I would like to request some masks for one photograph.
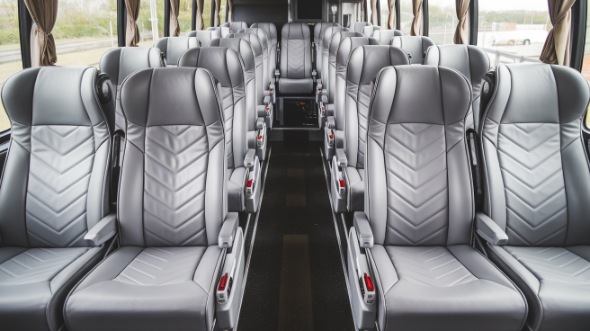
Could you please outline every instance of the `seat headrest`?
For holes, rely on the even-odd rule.
[[[453,124],[465,120],[471,105],[471,89],[470,84],[465,77],[453,69],[433,66],[413,66],[386,67],[378,74],[372,103],[370,109],[370,121],[375,123],[370,125],[384,124],[423,123],[445,125]],[[369,130],[370,134],[381,134],[381,130]]]
[[[125,78],[134,72],[142,69],[163,67],[164,65],[160,49],[154,47],[150,48],[146,47],[120,47],[108,50],[102,57],[100,63],[100,67],[101,71],[107,74],[113,84],[118,85],[122,83]]]
[[[590,96],[588,82],[578,71],[565,66],[542,64],[511,64],[509,65],[500,65],[496,70],[496,84],[492,92],[492,97],[485,109],[483,123],[487,117],[498,124],[511,123],[568,123],[585,116]]]
[[[406,53],[402,50],[393,46],[377,45],[370,45],[368,46],[360,46],[353,51],[349,62],[347,74],[347,80],[359,85],[369,84],[373,81],[381,69],[388,66],[405,65],[410,64]]]
[[[102,87],[98,85],[98,73],[96,69],[91,67],[41,67],[37,68],[26,69],[10,77],[3,86],[1,93],[5,110],[12,123],[16,123],[27,126],[40,125],[88,126],[94,126],[105,121],[105,116],[98,101],[97,91]]]
[[[157,126],[180,125],[207,126],[216,123],[223,123],[218,94],[215,80],[207,70],[200,68],[178,67],[180,68],[166,68],[144,69],[129,76],[123,83],[121,89],[121,109],[129,123],[142,127]],[[223,139],[223,132],[220,132],[220,140]]]
[[[247,71],[255,69],[255,58],[254,51],[251,46],[249,42],[243,39],[233,38],[224,38],[222,39],[217,39],[212,41],[211,46],[214,47],[226,47],[231,49],[237,52],[240,56],[243,62],[244,67]]]
[[[176,66],[182,54],[188,49],[201,46],[199,40],[195,37],[165,37],[158,40],[153,46],[157,48],[164,54],[165,61],[167,66]]]

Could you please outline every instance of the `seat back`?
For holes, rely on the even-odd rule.
[[[580,73],[568,67],[542,64],[519,65],[500,65],[496,70],[496,83],[486,95],[492,96],[488,104],[481,104],[484,111],[481,132],[486,197],[484,207],[488,215],[508,234],[508,245],[527,246],[570,246],[590,244],[590,224],[588,217],[590,210],[590,173],[581,130],[590,97],[588,83]]]
[[[322,78],[322,65],[323,37],[327,29],[334,26],[339,26],[339,23],[327,22],[317,22],[314,27],[314,34],[315,56],[315,64],[316,70],[318,74],[318,78]]]
[[[410,58],[410,64],[424,64],[425,55],[430,46],[435,46],[434,42],[429,38],[424,36],[395,36],[392,38],[391,45],[393,46],[401,48],[409,54]]]
[[[336,57],[336,76],[334,104],[334,113],[336,128],[338,130],[342,130],[344,129],[346,85],[348,64],[353,51],[360,46],[369,45],[378,45],[376,40],[372,38],[362,37],[344,37],[340,43]]]
[[[85,246],[84,237],[87,231],[102,219],[108,211],[108,178],[111,143],[109,131],[100,100],[109,101],[95,92],[102,89],[97,80],[97,71],[93,68],[71,67],[43,67],[24,70],[8,79],[2,88],[2,101],[12,124],[10,145],[1,179],[0,193],[0,235],[2,246],[37,247],[62,247]]]
[[[323,35],[322,42],[322,53],[321,57],[322,65],[321,64],[322,70],[322,82],[324,85],[323,89],[328,89],[329,81],[329,50],[333,35],[337,32],[342,31],[351,31],[346,28],[339,26],[332,26],[327,28]]]
[[[379,26],[369,25],[364,27],[362,33],[367,37],[372,37],[374,31],[383,29]]]
[[[474,211],[472,183],[465,131],[465,119],[469,110],[471,95],[469,82],[453,69],[430,66],[399,66],[385,68],[378,76],[370,108],[367,142],[365,194],[365,211],[369,217],[376,244],[418,246],[470,244]]]
[[[353,22],[350,27],[351,31],[361,33],[363,33],[364,28],[372,25],[367,22]]]
[[[279,67],[281,77],[292,79],[297,79],[312,78],[311,48],[310,31],[309,26],[305,23],[288,23],[283,26],[281,34],[281,44],[280,63]]]
[[[102,57],[100,61],[100,70],[106,74],[109,78],[114,87],[112,95],[113,101],[116,105],[115,112],[115,130],[123,130],[125,127],[125,119],[122,114],[120,109],[120,105],[117,97],[119,93],[121,85],[126,78],[133,73],[142,69],[163,67],[164,65],[160,50],[157,48],[135,47],[121,47],[108,50]]]
[[[274,76],[274,70],[271,74],[270,68],[271,70],[270,57],[270,46],[268,37],[266,33],[263,29],[255,28],[244,29],[239,31],[239,33],[250,33],[255,34],[258,38],[261,44],[263,52],[263,72],[262,81],[263,89],[266,90],[268,89],[271,81],[271,76]]]
[[[270,49],[269,56],[269,62],[270,66],[269,71],[273,77],[277,66],[277,60],[278,36],[276,27],[274,23],[266,22],[264,23],[254,23],[250,26],[253,28],[261,29],[266,32],[268,38],[269,48]]]
[[[227,163],[228,169],[235,169],[244,165],[243,161],[247,151],[247,120],[245,86],[245,70],[241,58],[234,50],[223,47],[209,47],[207,48],[196,48],[189,50],[183,54],[179,62],[179,66],[184,67],[195,67],[207,69],[217,81],[217,88],[221,101],[221,109],[223,113],[225,136]]]
[[[187,37],[195,37],[199,40],[201,48],[202,47],[209,47],[211,43],[212,40],[217,39],[221,37],[219,31],[215,30],[200,30],[198,31],[191,31],[187,33]]]
[[[329,52],[328,83],[326,87],[328,88],[328,99],[329,103],[334,103],[336,92],[336,59],[339,47],[341,42],[343,38],[350,37],[364,37],[360,32],[344,31],[339,31],[333,34],[331,42],[330,41]]]
[[[183,37],[165,37],[158,40],[154,45],[154,47],[158,48],[163,54],[165,66],[178,66],[178,61],[183,53],[189,49],[201,46],[199,40],[195,37]]]
[[[230,32],[232,33],[236,33],[240,30],[249,28],[248,27],[248,24],[245,22],[226,22],[220,25],[221,28],[229,28]]]
[[[348,165],[360,169],[365,169],[366,134],[369,112],[369,106],[376,76],[385,67],[395,65],[404,65],[409,64],[407,54],[400,49],[390,46],[378,45],[376,46],[362,46],[358,47],[353,51],[349,61],[346,76],[345,101],[345,127],[344,131],[345,151],[348,161]]]
[[[264,50],[260,41],[260,40],[256,34],[248,33],[236,33],[228,36],[228,38],[242,39],[248,42],[254,52],[256,84],[257,105],[262,105],[264,100]]]
[[[472,86],[472,106],[468,118],[468,127],[473,128],[478,125],[481,117],[480,111],[480,97],[482,80],[484,76],[490,69],[490,63],[488,55],[480,48],[472,45],[436,45],[429,48],[426,54],[424,63],[430,65],[435,65],[449,67],[454,69],[460,72],[468,78]]]
[[[244,39],[232,38],[224,38],[222,39],[214,40],[211,45],[213,47],[223,47],[231,49],[238,53],[242,60],[242,64],[244,68],[245,92],[246,125],[248,131],[248,148],[256,148],[257,127],[256,122],[258,117],[257,110],[257,94],[255,55],[250,43]]]
[[[118,200],[119,237],[123,246],[204,246],[217,244],[219,231],[227,211],[227,205],[225,172],[226,166],[223,119],[215,80],[204,68],[183,68],[147,69],[131,75],[121,87],[121,108],[127,119],[127,135],[121,172]]]
[[[374,30],[372,36],[370,36],[374,38],[377,40],[380,45],[391,45],[392,39],[393,37],[398,36],[403,36],[402,32],[398,30],[392,30],[380,29],[378,30]]]

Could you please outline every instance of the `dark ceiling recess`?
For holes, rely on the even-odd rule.
[[[316,20],[322,20],[322,1],[314,0],[297,0],[297,18],[303,20],[311,19]]]

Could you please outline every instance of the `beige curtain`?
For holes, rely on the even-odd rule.
[[[233,5],[232,0],[227,0],[227,1],[226,5],[228,9],[227,14],[227,21],[229,22],[233,22]],[[222,0],[218,0],[220,1]]]
[[[196,18],[196,30],[203,30],[204,26],[203,16],[204,0],[196,0],[197,7]]]
[[[34,23],[31,33],[31,63],[33,67],[52,65],[56,63],[57,59],[56,48],[54,38],[51,32],[55,24],[57,18],[58,4],[58,0],[46,0],[42,1],[30,0],[25,0],[24,2]]]
[[[389,13],[388,18],[387,25],[387,29],[395,29],[396,27],[395,21],[396,17],[396,13],[395,0],[388,0]]]
[[[576,0],[548,0],[549,14],[551,22],[553,26],[545,42],[540,58],[540,60],[546,63],[565,65],[569,65],[570,57],[570,43],[571,21],[571,8],[574,4]]]
[[[178,18],[179,14],[180,0],[170,0],[170,20],[169,24],[170,36],[171,36],[175,37],[180,35],[180,28]]]
[[[125,0],[125,4],[127,13],[126,18],[126,46],[137,46],[137,44],[140,40],[140,36],[139,29],[137,25],[137,20],[139,15],[140,5],[140,0]]]
[[[454,37],[454,44],[468,44],[469,42],[468,20],[469,12],[470,0],[456,0],[456,11],[458,22],[455,32]]]
[[[220,26],[221,22],[220,21],[220,14],[221,0],[212,0],[210,1],[215,1],[215,17],[214,24],[216,27]]]
[[[377,0],[371,0],[371,24],[376,25],[378,25],[378,15],[379,13],[377,7]]]
[[[423,33],[423,12],[422,8],[423,0],[412,0],[413,12],[414,17],[412,22],[411,31],[411,35],[414,36],[421,36]]]

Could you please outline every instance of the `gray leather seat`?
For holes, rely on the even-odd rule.
[[[426,53],[429,48],[430,47],[435,45],[433,41],[429,38],[424,36],[395,36],[392,38],[391,45],[393,46],[401,48],[409,54],[410,60],[410,64],[417,64],[421,65],[424,64],[425,56]]]
[[[110,224],[111,236],[92,237],[99,227],[108,222],[108,184],[109,159],[111,144],[108,126],[96,91],[101,88],[97,81],[97,71],[93,68],[44,67],[24,70],[8,79],[2,90],[2,100],[12,125],[10,145],[1,181],[0,199],[0,326],[4,330],[40,331],[57,330],[63,327],[63,303],[69,291],[105,254],[104,242],[111,238],[116,230],[114,222]]]
[[[265,31],[259,28],[250,28],[241,30],[239,33],[249,33],[257,35],[263,50],[263,65],[262,88],[264,97],[262,105],[269,109],[266,111],[268,119],[267,120],[267,127],[271,130],[274,119],[274,113],[273,94],[275,90],[274,81],[274,71],[271,73],[271,57],[270,52],[271,52],[269,39]]]
[[[200,30],[198,31],[191,31],[187,33],[187,37],[195,37],[199,40],[201,48],[202,47],[209,47],[211,43],[212,40],[217,39],[221,37],[218,30]]]
[[[314,29],[315,62],[315,66],[317,73],[317,78],[322,80],[323,62],[322,58],[323,46],[323,37],[327,29],[335,26],[339,26],[339,23],[327,22],[319,22],[315,24]]]
[[[373,34],[375,30],[379,30],[383,29],[379,26],[369,25],[364,27],[362,33],[367,37],[372,37]]]
[[[249,28],[248,27],[248,24],[245,22],[226,22],[220,25],[221,28],[229,28],[230,32],[232,33],[236,33],[240,30]]]
[[[371,24],[367,22],[355,22],[351,24],[350,30],[354,32],[363,33],[364,28],[368,26],[371,26]]]
[[[195,68],[145,69],[132,75],[124,83],[121,90],[121,107],[127,119],[127,133],[118,199],[118,215],[120,248],[110,255],[80,282],[70,294],[65,304],[65,317],[68,331],[137,330],[211,330],[215,319],[218,327],[228,329],[233,327],[222,311],[223,305],[215,294],[221,275],[225,275],[229,263],[240,261],[234,274],[228,275],[232,290],[228,300],[241,299],[243,267],[243,238],[236,213],[227,213],[225,174],[226,162],[223,119],[214,80],[205,69]]]
[[[281,34],[281,48],[279,68],[280,72],[279,85],[279,91],[283,94],[309,94],[313,92],[313,87],[311,51],[310,29],[306,23],[288,23],[283,26]]]
[[[376,301],[364,306],[375,308],[379,330],[496,331],[521,331],[524,325],[527,309],[526,302],[521,292],[488,260],[471,246],[474,205],[470,163],[465,135],[465,123],[471,100],[470,84],[463,76],[452,69],[429,66],[400,66],[386,68],[378,75],[368,122],[366,166],[366,213],[354,213],[354,227],[350,233],[351,251],[357,251],[356,257],[349,253],[349,266],[355,266],[357,261],[368,262],[373,266]],[[353,297],[353,313],[356,323],[372,321],[359,319],[359,282],[351,281]],[[357,279],[358,271],[353,267],[349,267],[349,279]]]
[[[407,54],[400,49],[392,46],[376,45],[378,46],[360,46],[353,51],[348,63],[348,67],[346,75],[346,81],[344,105],[344,133],[336,132],[335,137],[342,136],[344,149],[336,148],[335,155],[332,162],[332,177],[331,194],[334,210],[338,212],[363,210],[365,181],[366,177],[365,168],[366,134],[368,123],[369,105],[375,78],[381,69],[388,66],[409,64]]]
[[[353,51],[358,47],[365,45],[378,45],[375,39],[363,37],[345,36],[342,40],[339,45],[336,56],[336,68],[334,90],[334,100],[333,115],[327,118],[326,125],[324,129],[324,154],[327,160],[332,160],[334,154],[335,148],[344,148],[344,143],[345,109],[346,81],[349,61]],[[344,32],[343,35],[358,35],[357,33],[351,32]]]
[[[246,104],[247,140],[249,149],[255,149],[257,155],[260,160],[264,160],[266,153],[267,145],[267,132],[265,120],[266,116],[259,116],[257,108],[256,74],[255,55],[250,43],[244,39],[234,38],[225,38],[212,41],[212,46],[217,47],[226,47],[232,49],[238,53],[242,60],[245,72],[245,86]]]
[[[398,30],[392,30],[380,29],[378,30],[374,30],[371,37],[377,40],[380,45],[391,45],[391,44],[393,37],[398,36],[403,36],[402,32]]]
[[[245,78],[247,74],[241,57],[236,51],[225,47],[210,47],[208,48],[194,48],[184,53],[179,62],[180,67],[195,67],[207,69],[218,82],[218,92],[221,98],[221,104],[224,120],[227,166],[228,171],[227,176],[228,203],[229,211],[253,213],[257,211],[260,189],[260,163],[255,148],[249,149],[248,144],[248,122],[247,102],[254,103],[252,97],[245,94],[246,83]],[[246,43],[241,39],[239,43]]]
[[[478,124],[481,117],[480,111],[480,98],[482,81],[484,76],[490,69],[490,63],[488,55],[481,48],[470,45],[436,45],[428,48],[423,64],[443,66],[452,68],[458,71],[468,78],[472,86],[472,108],[469,113],[467,124],[468,128],[474,128]]]
[[[342,27],[338,25],[334,25],[326,28],[325,32],[323,34],[321,42],[322,46],[321,59],[321,65],[322,71],[319,75],[323,78],[317,82],[316,89],[316,102],[319,106],[318,110],[320,114],[320,127],[323,126],[323,121],[325,121],[326,112],[331,116],[332,110],[327,110],[322,106],[321,102],[323,98],[328,95],[329,85],[329,49],[332,37],[336,32],[341,31],[350,31],[349,29]]]
[[[116,102],[115,119],[115,130],[120,131],[124,130],[125,126],[125,119],[121,111],[117,96],[120,90],[120,86],[127,77],[136,71],[149,68],[157,68],[165,66],[159,48],[135,47],[121,47],[108,50],[102,57],[100,61],[100,70],[108,76],[113,86],[112,97],[114,102]]]
[[[154,47],[158,48],[163,54],[165,66],[173,66],[173,67],[178,65],[178,61],[183,53],[189,49],[201,46],[199,40],[195,37],[181,37],[165,37],[158,40],[154,45]]]
[[[276,26],[272,23],[267,22],[265,23],[252,23],[251,28],[259,29],[263,30],[266,34],[268,39],[269,51],[269,72],[271,76],[272,88],[273,103],[276,102],[275,93],[276,89],[275,82],[275,72],[277,67],[278,41],[278,36]]]
[[[496,71],[496,83],[486,94],[492,98],[487,105],[481,104],[485,111],[482,120],[481,139],[484,169],[485,214],[478,214],[476,225],[477,232],[487,242],[487,250],[491,259],[503,269],[523,291],[529,302],[529,330],[555,331],[559,330],[578,331],[587,330],[590,323],[590,224],[588,217],[590,210],[590,170],[581,131],[590,96],[587,81],[580,73],[568,67],[540,64],[520,65],[500,65]]]

